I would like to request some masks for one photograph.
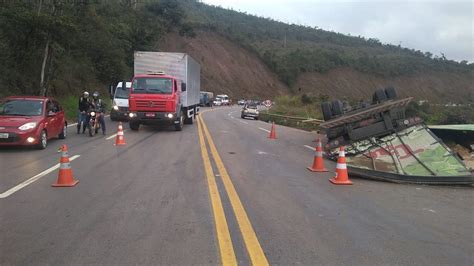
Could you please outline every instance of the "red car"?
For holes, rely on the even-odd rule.
[[[35,146],[40,149],[46,149],[49,139],[57,137],[61,139],[65,138],[67,134],[67,124],[64,111],[57,101],[49,97],[23,96],[12,96],[0,100],[0,146],[28,145]]]

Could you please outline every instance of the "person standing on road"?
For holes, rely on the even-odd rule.
[[[83,124],[82,134],[83,133],[84,133],[87,127],[88,120],[87,119],[88,115],[87,113],[89,110],[91,103],[89,98],[89,94],[86,90],[80,98],[78,104],[78,106],[79,114],[78,112],[77,130],[77,134],[80,134],[81,124]]]
[[[107,134],[106,133],[106,127],[104,117],[105,113],[105,109],[106,107],[104,102],[99,97],[99,92],[95,91],[93,94],[92,105],[95,110],[95,111],[99,113],[98,120],[99,118],[100,127],[101,125],[103,135]]]

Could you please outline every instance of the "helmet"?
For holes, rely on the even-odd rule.
[[[89,93],[86,91],[83,92],[83,97],[85,97],[85,98],[89,97]]]
[[[93,94],[93,98],[98,98],[99,96],[99,92],[95,91]]]

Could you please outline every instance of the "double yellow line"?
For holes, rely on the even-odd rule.
[[[201,154],[203,159],[209,190],[216,228],[217,237],[220,251],[221,261],[223,265],[237,265],[237,262],[232,242],[220,196],[216,182],[204,136],[207,140],[212,156],[214,160],[228,196],[243,238],[248,254],[253,265],[268,265],[268,262],[258,240],[255,232],[242,204],[229,175],[224,165],[206,125],[200,116],[198,116],[198,132],[201,149]]]

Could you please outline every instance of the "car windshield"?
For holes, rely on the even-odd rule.
[[[129,97],[130,92],[130,88],[123,89],[122,87],[117,87],[115,94],[115,98],[124,99],[128,99]]]
[[[172,80],[168,78],[136,78],[133,82],[133,91],[137,93],[158,94],[171,94],[172,92]]]
[[[7,100],[0,103],[0,116],[38,116],[42,115],[43,109],[43,101],[33,100],[13,99],[15,100]]]
[[[252,109],[257,109],[257,106],[255,105],[247,105],[247,107],[245,108]]]

